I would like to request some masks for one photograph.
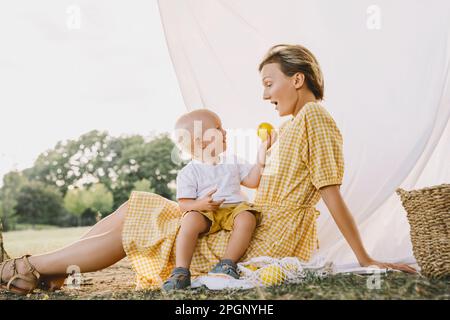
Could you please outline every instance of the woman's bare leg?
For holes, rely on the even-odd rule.
[[[94,226],[80,238],[80,240],[101,234],[113,230],[118,225],[123,223],[124,216],[126,209],[122,207],[127,207],[128,203],[129,202],[125,202],[113,213],[107,216],[94,225]],[[41,281],[43,288],[52,291],[60,289],[64,284],[64,282],[67,277],[67,272],[61,274],[41,275]]]
[[[115,228],[118,224],[122,224],[124,220],[124,215],[128,206],[128,201],[124,202],[115,212],[109,215],[102,219],[98,222],[79,239],[83,239],[92,236],[101,234],[109,231]]]
[[[30,263],[35,266],[36,270],[43,275],[62,274],[67,273],[70,266],[78,266],[81,272],[91,272],[103,269],[115,263],[124,258],[126,254],[123,249],[121,228],[117,228],[101,234],[92,236],[87,238],[81,239],[63,248],[46,254],[31,256],[29,259]]]
[[[44,254],[29,257],[30,262],[43,277],[48,279],[61,277],[67,275],[69,267],[74,266],[78,267],[81,272],[90,272],[100,270],[109,266],[121,260],[126,256],[122,244],[122,228],[128,206],[126,202],[113,213],[109,219],[105,219],[101,221],[79,240],[63,248]],[[17,266],[19,272],[26,272],[23,262],[19,260]],[[16,285],[21,288],[20,280]]]

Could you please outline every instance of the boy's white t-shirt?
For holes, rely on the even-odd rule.
[[[248,175],[253,165],[234,155],[229,156],[221,154],[219,163],[215,165],[207,164],[197,160],[192,160],[178,173],[176,181],[177,185],[177,199],[184,198],[190,198],[195,199],[204,197],[209,192],[214,189],[218,191],[212,195],[214,201],[225,199],[224,203],[236,203],[244,201],[248,201],[247,197],[242,191],[240,185],[241,181]]]

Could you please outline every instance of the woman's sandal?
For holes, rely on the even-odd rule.
[[[32,292],[39,284],[40,274],[33,265],[31,265],[28,259],[29,255],[25,255],[20,258],[11,259],[4,262],[0,264],[0,287],[14,293],[18,294],[25,295]],[[30,289],[25,289],[14,286],[13,282],[17,280],[21,280],[31,284]],[[17,271],[16,261],[22,259],[27,269],[26,273],[22,274]],[[9,280],[7,282],[3,282],[3,272],[9,263],[8,267],[12,269],[13,273]]]

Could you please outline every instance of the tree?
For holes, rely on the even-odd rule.
[[[174,195],[173,191],[168,187],[169,183],[176,179],[177,171],[181,169],[181,165],[177,164],[172,161],[172,152],[175,147],[175,145],[168,135],[164,134],[149,142],[144,149],[145,153],[141,167],[141,171],[143,176],[147,175],[156,193],[169,199],[173,199]]]
[[[138,181],[136,181],[133,185],[133,190],[136,191],[141,191],[150,192],[154,193],[155,191],[152,187],[150,181],[147,179],[142,179]]]
[[[91,186],[87,192],[85,192],[86,196],[86,204],[88,208],[102,216],[103,214],[111,211],[114,203],[112,194],[104,185],[100,184],[96,184]]]
[[[21,188],[28,182],[25,176],[20,172],[16,171],[12,171],[3,176],[3,185],[0,191],[0,219],[3,223],[4,230],[6,231],[14,229],[17,221],[17,217],[15,207],[17,204],[17,197]]]
[[[58,189],[64,198],[69,191],[77,188],[88,189],[93,185],[101,184],[113,195],[113,209],[118,207],[129,198],[130,193],[135,187],[135,183],[144,180],[150,181],[149,190],[142,184],[138,184],[139,188],[153,192],[170,199],[174,198],[174,190],[168,185],[172,184],[181,165],[172,160],[172,150],[176,147],[167,134],[145,138],[139,135],[112,137],[106,133],[94,130],[79,137],[78,139],[58,142],[54,149],[48,150],[40,155],[32,167],[18,173],[25,181],[36,181]],[[13,220],[14,214],[15,198],[18,192],[18,187],[1,189],[4,195],[0,197],[2,204],[3,219],[6,228],[8,222]],[[75,216],[77,211],[70,210]],[[82,216],[84,212],[77,215]]]
[[[134,183],[143,179],[148,179],[155,193],[170,199],[174,199],[174,192],[168,185],[175,180],[177,172],[183,164],[179,164],[172,161],[172,151],[176,146],[167,134],[163,134],[154,138],[143,145],[135,144],[130,146],[123,150],[121,158],[119,162],[119,176],[118,180],[120,184],[114,191],[115,206],[119,206],[122,203],[127,200],[134,187]]]
[[[63,200],[60,192],[54,187],[48,186],[38,182],[30,182],[30,183],[22,187],[17,197],[15,209],[19,218],[21,223],[31,223],[34,227],[37,223],[57,225],[61,216],[63,216],[65,212],[63,205]]]
[[[4,249],[3,242],[3,238],[2,234],[3,230],[3,226],[0,220],[0,263],[5,260],[9,259],[9,257],[5,250]]]
[[[65,209],[70,213],[77,217],[78,225],[81,225],[81,217],[88,207],[87,201],[87,197],[85,190],[80,188],[76,188],[68,191],[65,196],[63,201]]]
[[[64,196],[70,187],[90,185],[99,182],[104,184],[110,189],[111,177],[117,176],[114,172],[114,163],[120,154],[113,149],[118,146],[112,142],[112,138],[105,132],[101,132],[94,130],[83,135],[78,139],[58,142],[54,149],[48,150],[40,155],[32,168],[25,170],[26,175],[32,180],[36,180],[58,187]]]
[[[64,205],[67,211],[68,211],[77,217],[78,225],[81,225],[81,217],[89,210],[95,213],[102,213],[111,212],[113,205],[113,195],[104,185],[100,184],[96,184],[87,189],[81,188],[77,188],[69,190],[64,198]]]

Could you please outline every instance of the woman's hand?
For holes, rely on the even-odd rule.
[[[384,263],[371,259],[368,260],[360,263],[361,266],[364,267],[376,266],[382,269],[393,269],[398,270],[409,273],[417,273],[417,270],[405,264]]]
[[[358,229],[354,220],[341,195],[339,186],[335,185],[331,185],[319,189],[322,197],[337,225],[355,254],[361,266],[365,267],[372,266],[376,266],[380,268],[386,268],[399,270],[410,273],[417,273],[417,271],[408,265],[402,264],[383,263],[372,259],[367,253],[362,243]]]

